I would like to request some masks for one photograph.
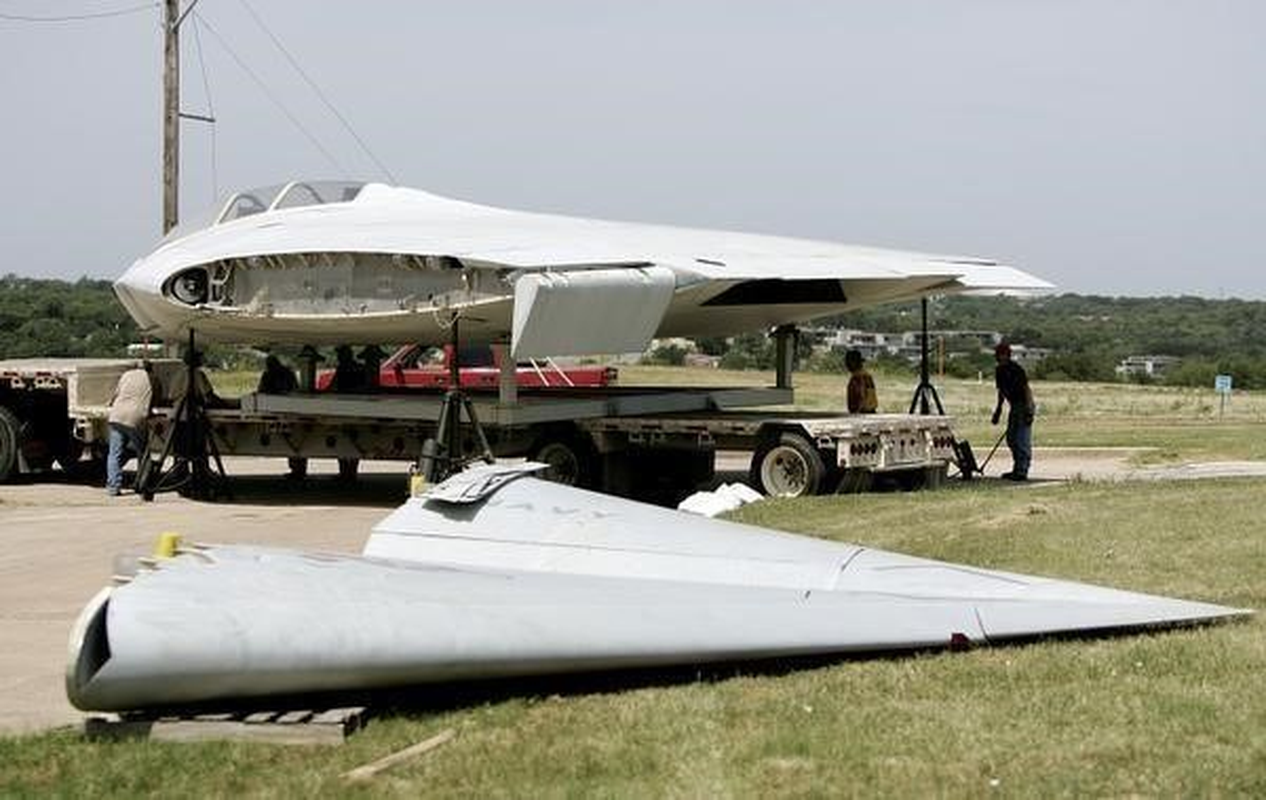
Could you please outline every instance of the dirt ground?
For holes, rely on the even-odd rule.
[[[66,701],[63,682],[69,632],[80,610],[95,593],[109,583],[115,555],[150,553],[160,533],[179,532],[187,541],[264,544],[313,550],[359,552],[371,526],[404,500],[407,485],[403,465],[387,463],[362,465],[362,478],[351,488],[338,481],[333,464],[313,464],[313,475],[302,483],[286,480],[281,460],[231,459],[226,463],[234,497],[219,503],[194,502],[172,494],[160,495],[150,504],[131,494],[110,499],[100,487],[46,481],[0,486],[0,692],[0,736],[79,723],[84,717]],[[1266,462],[1231,462],[1138,470],[1127,466],[1130,450],[1037,450],[1032,476],[1040,480],[1178,479],[1266,473]],[[736,480],[746,473],[746,455],[726,454],[719,462],[720,480]],[[1004,454],[989,465],[986,480],[993,480],[1009,467]]]

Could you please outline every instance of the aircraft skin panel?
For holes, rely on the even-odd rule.
[[[599,265],[631,262],[671,264],[712,279],[805,278],[898,278],[912,273],[912,266],[944,275],[975,265],[994,265],[992,260],[865,247],[771,235],[599,220],[507,210],[443,198],[416,190],[371,184],[351,203],[278,210],[203,229],[158,247],[150,257],[167,270],[223,259],[305,252],[443,255],[497,264],[516,269],[541,269],[572,265]]]
[[[512,354],[515,359],[599,353],[638,352],[650,341],[673,298],[675,283],[672,271],[658,265],[636,268],[590,270],[559,273],[535,273],[522,276],[516,281],[512,337]],[[576,330],[590,331],[589,336],[577,337]]]
[[[813,539],[717,519],[693,518],[688,535],[682,535],[682,512],[524,476],[500,486],[494,494],[478,504],[456,504],[413,498],[374,527],[362,553],[367,556],[426,563],[443,563],[499,569],[524,568],[540,571],[805,589],[834,589],[842,569],[862,549],[853,545]]]
[[[69,699],[83,710],[117,711],[317,691],[371,689],[455,680],[831,653],[887,652],[1069,633],[1129,630],[1229,619],[1250,611],[929,560],[703,518],[521,477],[472,470],[434,489],[435,500],[409,502],[377,527],[362,556],[309,553],[245,546],[196,546],[140,570],[130,582],[98,593],[80,615],[72,634],[66,680]]]

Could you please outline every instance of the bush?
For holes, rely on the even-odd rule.
[[[687,352],[686,348],[676,344],[657,345],[650,353],[642,359],[642,363],[656,365],[680,366],[684,365]]]

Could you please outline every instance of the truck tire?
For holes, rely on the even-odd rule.
[[[0,483],[6,482],[16,475],[18,470],[22,435],[22,423],[14,413],[4,406],[0,406]]]
[[[753,455],[749,476],[751,483],[768,496],[783,497],[798,497],[818,494],[827,478],[828,470],[819,450],[804,436],[793,432],[783,432],[775,439],[768,440],[759,445]]]
[[[529,460],[547,464],[548,468],[540,473],[541,477],[567,486],[588,487],[595,485],[597,459],[592,447],[574,435],[559,435],[543,439],[528,456]]]

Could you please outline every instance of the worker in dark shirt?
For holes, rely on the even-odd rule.
[[[298,383],[293,371],[283,363],[277,356],[270,354],[266,357],[264,369],[258,381],[257,392],[264,394],[290,394],[297,390]]]
[[[860,351],[851,348],[845,355],[845,365],[850,373],[850,379],[847,386],[846,397],[847,406],[849,413],[859,413],[872,414],[877,412],[877,392],[873,378],[864,366],[864,359]]]
[[[1012,354],[1010,345],[1004,342],[995,347],[996,368],[995,379],[997,390],[997,403],[991,420],[994,425],[999,423],[1004,400],[1009,404],[1009,411],[1007,420],[1006,441],[1012,455],[1013,466],[1011,471],[1003,474],[1002,478],[1015,481],[1027,481],[1032,454],[1032,426],[1035,414],[1035,405],[1025,370],[1011,359]]]
[[[258,381],[257,392],[261,394],[277,394],[282,395],[294,393],[299,386],[294,371],[273,354],[269,354],[266,358],[264,369]],[[288,460],[289,470],[288,477],[292,479],[301,479],[306,476],[308,463],[306,458],[299,456],[289,456]]]
[[[368,383],[365,367],[362,363],[356,360],[351,347],[347,345],[339,345],[336,349],[336,365],[331,387],[333,391],[342,393],[367,391]]]

